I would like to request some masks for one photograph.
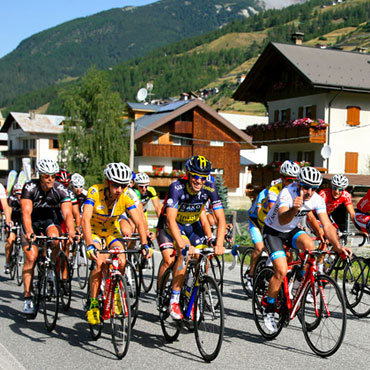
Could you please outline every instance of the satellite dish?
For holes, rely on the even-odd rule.
[[[147,83],[146,87],[149,92],[152,91],[153,87],[153,84],[151,83]]]
[[[140,102],[146,101],[145,100],[148,94],[147,89],[143,88],[141,88],[137,93],[136,99]]]
[[[329,145],[325,144],[322,148],[321,151],[321,155],[324,160],[328,159],[330,157],[331,153],[331,147]]]

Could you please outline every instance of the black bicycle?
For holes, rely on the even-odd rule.
[[[18,287],[22,284],[23,280],[22,272],[23,268],[24,260],[23,250],[22,246],[20,232],[22,227],[17,223],[11,228],[11,232],[15,233],[15,240],[13,246],[13,250],[10,259],[10,278],[13,280],[15,277],[16,279]]]
[[[71,244],[69,256],[69,261],[71,268],[71,275],[72,279],[75,271],[77,272],[77,276],[79,285],[81,289],[84,289],[87,283],[89,275],[89,261],[87,257],[86,244],[82,236],[79,241],[76,237],[73,244]]]

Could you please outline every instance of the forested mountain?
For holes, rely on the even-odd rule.
[[[95,65],[101,69],[109,68],[123,61],[144,55],[150,50],[163,46],[184,38],[202,34],[219,28],[237,18],[243,19],[263,9],[262,4],[257,0],[235,0],[231,2],[227,0],[162,0],[145,6],[117,8],[102,12],[88,17],[76,19],[39,33],[21,42],[19,46],[11,53],[0,59],[0,107],[8,105],[15,96],[43,87],[49,86],[55,83],[79,77],[84,74],[91,65]],[[15,18],[13,26],[17,27]]]
[[[354,50],[358,45],[370,49],[369,25],[367,22],[370,17],[370,2],[366,0],[352,0],[333,6],[331,1],[312,0],[302,4],[296,5],[280,10],[269,10],[241,20],[235,20],[221,28],[206,34],[186,39],[149,52],[144,56],[115,66],[105,72],[114,90],[119,92],[123,100],[134,100],[138,89],[145,86],[148,81],[153,82],[153,98],[162,98],[179,95],[183,91],[195,90],[217,84],[221,91],[209,101],[216,107],[239,109],[230,98],[237,87],[236,75],[249,70],[257,57],[269,41],[290,42],[291,33],[298,30],[305,33],[304,39],[306,44],[313,45],[320,43],[330,46],[341,47],[345,50]],[[58,92],[62,90],[66,90],[77,82],[71,82],[57,85],[18,97],[6,110],[25,111],[36,108],[50,101],[48,113],[62,113]]]

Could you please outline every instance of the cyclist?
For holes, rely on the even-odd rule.
[[[155,210],[157,217],[159,217],[161,210],[159,199],[155,189],[149,185],[150,180],[148,175],[145,173],[137,173],[134,180],[135,186],[135,190],[140,200],[143,205],[143,210],[145,214],[147,220],[147,205],[150,199],[151,200]]]
[[[8,204],[11,209],[11,221],[13,225],[17,224],[21,225],[21,212],[20,199],[22,191],[23,185],[16,182],[12,189],[12,193],[8,199]],[[4,270],[5,274],[10,274],[10,259],[13,249],[13,245],[15,241],[16,235],[13,229],[11,228],[5,247],[6,262],[4,266]]]
[[[37,163],[36,167],[40,175],[39,179],[32,180],[26,183],[23,188],[20,203],[21,203],[22,219],[23,225],[21,235],[22,243],[25,256],[25,262],[23,268],[24,294],[25,299],[23,311],[26,314],[33,314],[34,310],[34,306],[31,296],[31,284],[33,276],[34,267],[38,253],[37,245],[33,243],[30,251],[28,246],[32,239],[32,235],[40,235],[41,233],[50,237],[58,237],[60,234],[60,221],[57,216],[60,208],[67,227],[69,235],[69,241],[72,242],[75,235],[75,229],[73,220],[71,199],[67,190],[64,185],[56,181],[56,175],[59,171],[59,167],[56,161],[49,159],[40,159]],[[52,256],[54,260],[59,250],[58,240],[52,243],[53,251]]]
[[[268,189],[267,196],[259,201],[260,206],[257,206],[254,214],[257,214],[258,226],[257,226],[255,218],[249,218],[250,233],[253,233],[252,240],[254,244],[254,249],[251,255],[250,268],[246,283],[246,288],[251,294],[253,290],[253,279],[255,267],[264,247],[262,236],[260,232],[263,228],[266,216],[269,211],[274,205],[281,190],[290,184],[296,181],[297,175],[300,169],[299,165],[289,160],[285,160],[280,167],[280,173],[281,177],[280,180],[275,180],[271,183],[271,187]],[[266,193],[264,191],[261,197]]]
[[[370,233],[370,190],[368,190],[367,194],[358,202],[356,208],[354,221],[355,225],[360,231],[364,233],[368,236]]]
[[[78,173],[74,173],[71,177],[71,181],[72,189],[74,193],[78,203],[80,212],[82,214],[83,209],[83,205],[86,199],[87,194],[87,190],[84,189],[85,181],[84,177]]]
[[[340,244],[335,227],[331,223],[327,213],[324,199],[317,194],[316,191],[322,183],[322,175],[318,170],[312,167],[302,167],[298,173],[297,182],[288,186],[281,191],[274,206],[269,212],[265,220],[265,226],[263,230],[264,241],[269,255],[273,263],[274,273],[269,283],[268,294],[265,300],[266,305],[263,312],[265,325],[268,330],[275,333],[278,329],[274,319],[274,307],[279,290],[283,280],[287,273],[287,259],[284,249],[284,245],[302,250],[314,250],[314,244],[311,237],[297,226],[308,213],[315,210],[320,220],[327,238],[336,252],[345,255],[351,255],[352,251],[348,248],[344,248]],[[302,277],[306,272],[302,269]]]
[[[89,188],[87,198],[85,202],[82,218],[82,224],[84,236],[87,246],[87,253],[89,258],[96,261],[96,265],[95,269],[91,271],[90,279],[91,295],[91,302],[89,311],[87,313],[88,322],[93,325],[100,324],[100,316],[98,302],[98,292],[102,278],[102,272],[106,265],[106,255],[99,254],[99,250],[103,249],[103,242],[107,248],[115,248],[124,249],[124,243],[122,239],[118,219],[121,214],[127,211],[131,218],[135,223],[138,229],[143,249],[148,250],[146,232],[142,219],[134,202],[125,192],[130,182],[132,175],[131,169],[126,165],[122,163],[111,163],[106,166],[104,172],[105,180],[103,184],[98,184],[94,185]],[[125,255],[121,254],[119,258],[120,264],[120,271],[124,271],[126,260]]]
[[[172,253],[172,250],[175,246],[178,257],[173,270],[172,296],[170,302],[170,315],[175,320],[181,320],[183,316],[180,310],[179,303],[179,297],[181,288],[184,282],[185,268],[181,268],[183,259],[181,252],[185,247],[189,247],[189,255],[194,255],[194,248],[202,248],[207,246],[206,240],[207,238],[199,220],[206,202],[210,199],[217,222],[217,237],[215,247],[215,254],[219,255],[224,253],[224,239],[226,228],[226,222],[223,207],[214,183],[207,181],[207,177],[210,173],[212,169],[211,163],[203,156],[197,155],[188,159],[186,167],[187,176],[172,183],[169,189],[158,224],[158,240],[164,263],[159,274],[158,280],[161,281],[166,265]]]
[[[11,209],[8,204],[7,197],[7,192],[3,185],[0,182],[0,222],[3,214],[5,217],[5,230],[9,228],[11,221]]]

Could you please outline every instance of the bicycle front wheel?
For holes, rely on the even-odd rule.
[[[144,290],[147,294],[150,291],[153,285],[154,279],[155,264],[154,253],[153,253],[152,257],[148,259],[147,259],[143,256],[141,256],[141,282]]]
[[[90,333],[93,340],[98,340],[101,335],[104,323],[104,322],[102,318],[103,304],[104,306],[102,299],[99,299],[100,320],[100,324],[95,325],[89,324]],[[84,308],[86,312],[90,309],[91,297],[90,284],[90,280],[88,280],[86,295],[86,299],[84,301]]]
[[[215,359],[218,355],[222,346],[224,330],[224,308],[221,293],[215,280],[209,276],[205,275],[201,280],[194,304],[195,319],[195,337],[198,348],[204,360],[209,362]]]
[[[85,242],[81,241],[78,248],[77,249],[76,254],[76,258],[78,282],[81,289],[84,289],[87,283],[87,282],[89,275],[89,267],[87,255]]]
[[[16,279],[18,286],[21,286],[23,282],[23,274],[22,276],[23,268],[23,253],[21,245],[15,245],[14,248],[18,248],[18,250],[17,257],[15,262],[16,264],[15,269],[16,267]]]
[[[45,269],[45,274],[43,278],[42,295],[43,305],[44,321],[46,329],[50,332],[55,328],[58,315],[59,305],[59,279],[54,264]]]
[[[111,324],[112,340],[115,352],[118,359],[122,359],[127,353],[129,346],[131,334],[131,314],[129,293],[125,279],[121,276],[117,276],[113,284],[111,298],[111,306],[112,310],[111,317]]]
[[[209,264],[208,273],[216,282],[220,289],[221,293],[223,292],[223,275],[224,257],[223,255],[219,256],[217,255],[213,255],[209,260]]]
[[[315,282],[310,289],[306,289],[303,299],[302,308],[302,327],[306,341],[313,352],[322,357],[327,357],[332,355],[338,350],[342,343],[345,334],[346,326],[346,310],[344,300],[340,289],[335,281],[332,277],[324,275],[319,275],[315,278]],[[306,299],[311,289],[312,293],[312,299]],[[313,321],[317,324],[312,325]]]
[[[369,280],[369,267],[366,263],[364,258],[356,257],[351,259],[350,263],[346,265],[344,272],[343,283],[343,292],[346,305],[351,312],[358,317],[367,317],[370,313],[370,288],[368,284]]]
[[[247,290],[247,277],[249,273],[250,269],[251,255],[254,249],[255,248],[250,247],[245,250],[245,251],[242,256],[240,268],[241,268],[240,272],[241,282],[243,289],[245,293],[248,297],[251,297],[251,293]]]
[[[138,313],[139,301],[139,287],[138,278],[135,267],[133,265],[128,259],[126,262],[125,274],[128,291],[130,297],[131,313],[131,327],[133,328],[136,322],[137,317]]]
[[[65,253],[61,251],[58,256],[58,266],[60,290],[59,289],[60,294],[60,298],[62,305],[63,311],[68,311],[71,303],[72,292],[72,288],[71,283],[72,279],[71,266]],[[66,270],[67,279],[63,279],[63,270]]]

